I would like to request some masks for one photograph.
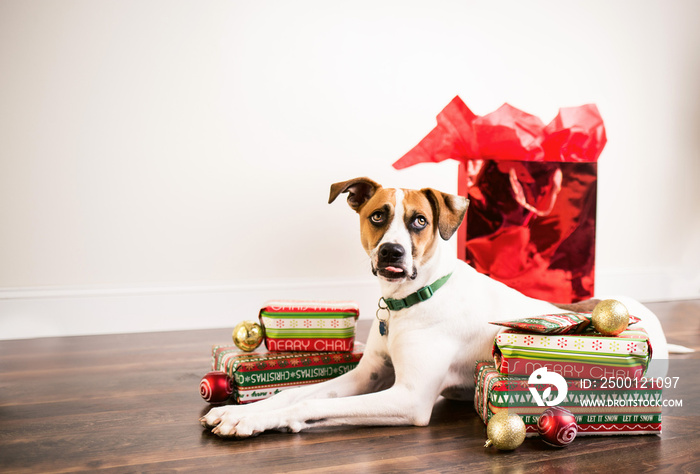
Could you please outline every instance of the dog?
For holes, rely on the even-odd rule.
[[[199,420],[202,425],[221,437],[247,438],[269,430],[283,430],[298,432],[307,428],[346,425],[427,425],[438,396],[459,400],[471,400],[474,393],[473,373],[475,361],[490,359],[493,341],[499,330],[491,321],[566,312],[571,309],[528,297],[478,272],[456,257],[454,249],[448,242],[461,224],[468,207],[468,199],[428,188],[417,190],[386,188],[368,178],[357,178],[331,185],[329,203],[346,192],[348,205],[359,215],[361,243],[369,256],[372,271],[378,278],[382,294],[362,359],[356,368],[337,378],[317,384],[283,391],[272,397],[249,405],[231,405],[214,408]],[[667,358],[666,341],[658,320],[652,312],[634,300],[618,298],[631,312],[642,319],[650,336],[655,358]],[[432,349],[424,350],[428,341]]]

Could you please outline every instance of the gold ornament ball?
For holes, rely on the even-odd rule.
[[[511,414],[507,411],[502,411],[493,415],[489,421],[487,427],[487,440],[484,447],[493,446],[500,450],[514,450],[522,444],[525,438],[526,432],[526,427],[521,417],[516,414]]]
[[[254,350],[262,343],[264,336],[264,331],[261,325],[252,321],[243,321],[235,326],[232,335],[233,342],[238,348],[246,352],[250,352]]]
[[[619,301],[612,299],[600,301],[593,309],[591,317],[591,321],[596,331],[606,336],[616,336],[628,328],[629,320],[629,314],[627,308]]]

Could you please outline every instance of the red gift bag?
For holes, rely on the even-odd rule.
[[[458,233],[459,256],[479,271],[532,297],[558,303],[570,303],[592,297],[594,291],[597,160],[606,142],[604,124],[594,104],[561,109],[555,119],[546,127],[538,118],[505,104],[493,113],[480,117],[472,113],[458,96],[438,115],[438,126],[415,147],[393,165],[398,169],[422,162],[438,162],[449,158],[459,160],[459,193],[470,198],[470,204],[465,221]]]

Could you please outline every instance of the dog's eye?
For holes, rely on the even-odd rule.
[[[427,224],[427,221],[425,217],[421,215],[417,215],[413,220],[412,223],[412,227],[417,230],[421,230],[425,228]]]
[[[374,213],[370,215],[370,221],[374,224],[382,224],[384,221],[384,213],[381,211],[375,211]]]

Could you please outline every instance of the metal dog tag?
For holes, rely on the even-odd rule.
[[[379,322],[379,331],[381,336],[386,336],[388,333],[388,320],[390,316],[390,312],[383,298],[380,298],[378,302],[378,308],[376,312],[376,317]],[[380,316],[380,311],[386,311],[387,319],[382,319]],[[384,302],[384,306],[382,306],[382,302]]]
[[[386,320],[380,320],[379,323],[379,331],[381,336],[387,336],[388,334],[388,325]]]

